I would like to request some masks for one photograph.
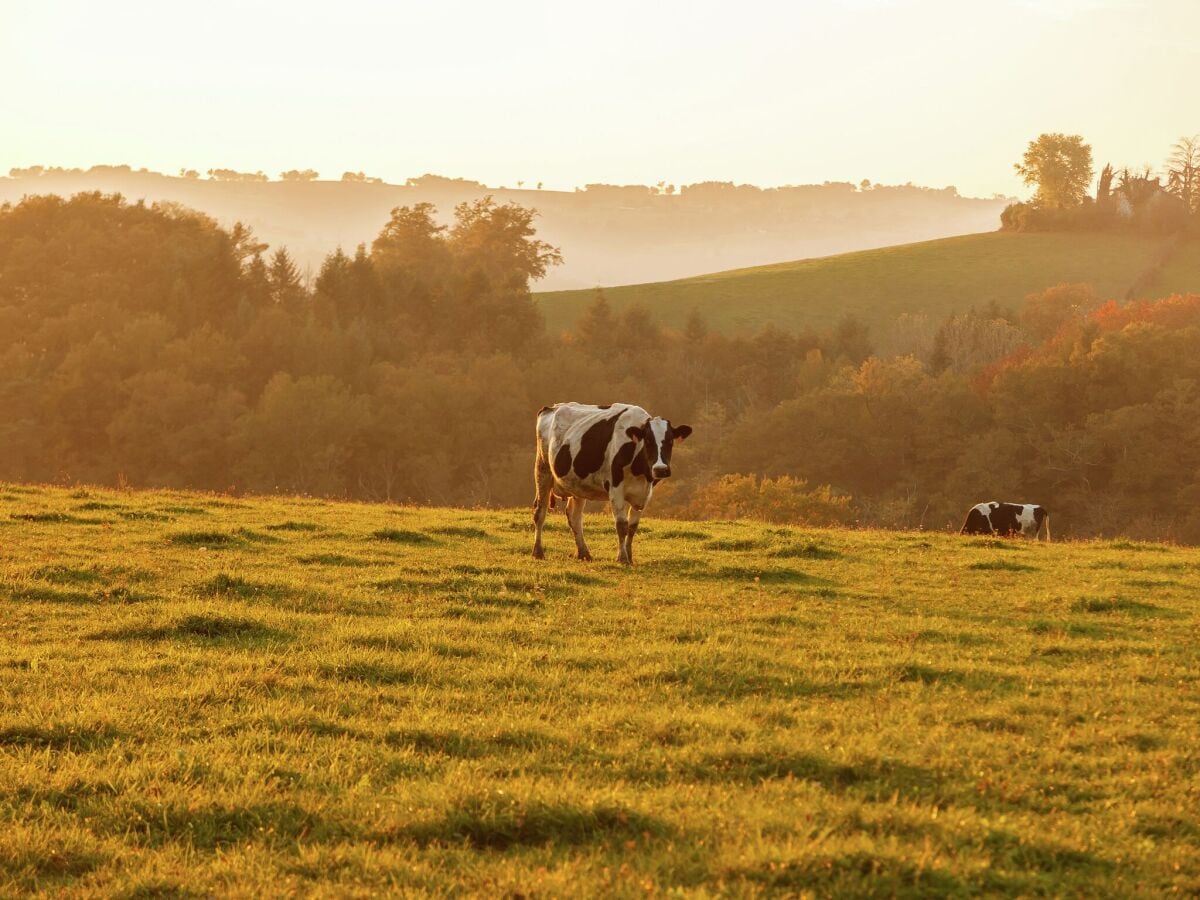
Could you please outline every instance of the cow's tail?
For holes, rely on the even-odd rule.
[[[533,476],[535,492],[533,504],[535,522],[543,505],[553,508],[554,504],[554,496],[551,490],[553,478],[548,457],[549,449],[541,428],[541,419],[544,414],[551,411],[551,407],[544,407],[538,412],[535,436],[535,458],[533,470]]]

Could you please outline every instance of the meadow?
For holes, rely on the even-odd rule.
[[[550,520],[545,562],[531,560],[528,512],[409,508],[315,500],[6,485],[0,492],[0,895],[116,896],[461,894],[499,896],[777,895],[918,896],[983,894],[1153,896],[1200,893],[1200,646],[1200,549],[1120,541],[1041,544],[934,533],[804,529],[743,522],[642,521],[635,570],[617,566],[609,516],[587,517],[595,563],[576,562],[562,517]]]
[[[770,324],[788,330],[833,328],[845,313],[852,313],[878,332],[903,313],[925,313],[937,319],[995,303],[1001,308],[1018,309],[1025,296],[1060,283],[1089,282],[1101,298],[1123,300],[1134,284],[1143,284],[1144,295],[1154,297],[1196,289],[1200,260],[1200,243],[1193,240],[1175,252],[1156,278],[1143,280],[1143,274],[1165,255],[1166,239],[1131,234],[989,232],[710,274],[674,281],[604,288],[604,293],[617,312],[635,303],[645,304],[662,323],[681,329],[694,309],[702,313],[711,328],[724,332],[750,332]],[[570,329],[596,294],[593,290],[536,293],[551,332]]]

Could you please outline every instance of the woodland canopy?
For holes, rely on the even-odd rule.
[[[284,249],[270,251],[240,225],[226,232],[205,216],[177,206],[137,204],[95,193],[71,197],[37,196],[0,209],[0,479],[296,493],[439,504],[522,506],[530,502],[534,412],[545,403],[630,401],[695,428],[695,437],[678,450],[678,475],[655,497],[655,512],[939,528],[958,524],[968,505],[990,499],[1041,502],[1054,513],[1056,534],[1200,539],[1200,294],[1132,304],[1106,302],[1083,285],[1053,286],[1015,310],[986,309],[936,322],[908,316],[877,336],[850,318],[828,334],[765,330],[750,337],[712,333],[697,316],[680,332],[667,331],[645,307],[614,314],[600,293],[573,333],[548,334],[528,286],[559,260],[558,250],[537,239],[532,210],[487,199],[460,204],[451,226],[438,225],[428,204],[396,208],[371,245],[329,254],[318,272],[305,277]]]

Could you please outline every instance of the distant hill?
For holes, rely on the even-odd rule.
[[[828,328],[849,312],[875,327],[885,326],[902,313],[926,313],[937,317],[994,302],[1003,307],[1019,305],[1025,295],[1062,282],[1088,282],[1101,297],[1123,299],[1136,284],[1140,296],[1200,290],[1200,245],[1194,241],[1177,249],[1156,279],[1145,274],[1166,253],[1166,239],[1136,235],[990,232],[723,272],[680,280],[605,288],[604,293],[616,311],[641,302],[666,324],[681,328],[693,309],[702,313],[711,327],[725,331],[750,331],[771,324],[787,329]],[[551,330],[568,329],[595,295],[595,290],[537,293]]]
[[[874,186],[864,191],[846,182],[767,189],[714,182],[686,186],[671,195],[643,186],[590,185],[575,192],[491,188],[471,181],[425,176],[408,185],[331,181],[291,182],[248,182],[182,178],[101,165],[88,171],[54,171],[0,179],[0,202],[17,201],[24,195],[53,193],[68,196],[83,191],[119,192],[131,200],[174,201],[209,214],[226,228],[241,220],[274,247],[285,245],[303,268],[315,273],[326,254],[339,245],[348,250],[377,236],[393,207],[427,201],[436,205],[443,221],[449,221],[455,204],[488,194],[538,209],[538,236],[563,249],[565,265],[552,270],[540,286],[550,290],[665,280],[718,270],[890,245],[995,228],[1006,200],[961,198],[953,188],[933,189],[910,186]]]

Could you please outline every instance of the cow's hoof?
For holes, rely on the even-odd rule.
[[[632,567],[633,563],[631,558],[625,557],[618,557],[618,562],[623,565],[627,567]]]
[[[588,552],[577,552],[576,559],[583,561],[591,561],[593,556]]]
[[[539,560],[544,559],[544,552],[543,548],[539,546],[533,549],[532,554],[533,558]]]

